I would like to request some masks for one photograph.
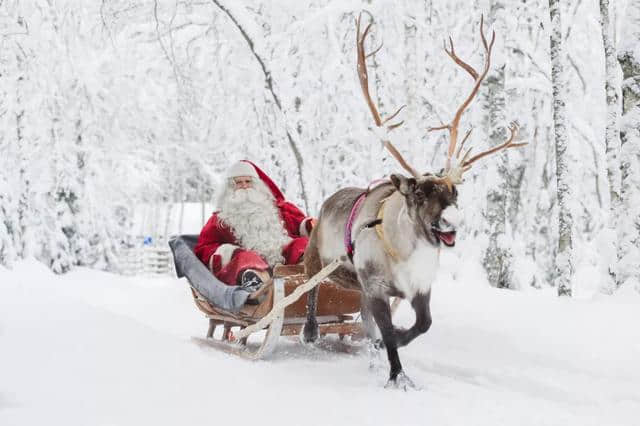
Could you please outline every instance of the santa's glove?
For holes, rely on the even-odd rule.
[[[234,244],[223,244],[217,248],[212,257],[215,256],[220,256],[221,267],[225,265],[232,259],[233,255],[237,249],[240,249],[240,247]]]

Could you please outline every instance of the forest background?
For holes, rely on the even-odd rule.
[[[458,55],[476,67],[481,67],[480,15],[496,34],[491,70],[470,110],[464,116],[460,131],[474,128],[469,144],[478,152],[506,140],[508,123],[517,119],[520,139],[529,144],[476,164],[459,188],[464,220],[455,250],[483,267],[482,283],[514,289],[544,288],[568,294],[640,291],[640,3],[631,1],[528,1],[524,0],[278,1],[86,1],[0,0],[0,264],[9,268],[23,258],[35,257],[59,274],[80,265],[119,271],[119,252],[136,243],[132,218],[140,205],[168,206],[184,202],[210,202],[229,162],[247,157],[257,163],[280,184],[289,198],[316,215],[323,200],[341,186],[362,186],[401,169],[382,147],[361,94],[355,68],[355,18],[362,9],[376,17],[371,46],[384,45],[369,63],[372,95],[385,115],[406,103],[401,115],[404,125],[392,133],[392,141],[418,171],[438,172],[444,165],[447,134],[426,129],[449,122],[474,83],[443,51],[443,40],[451,35]]]

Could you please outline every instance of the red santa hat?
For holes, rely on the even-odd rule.
[[[284,200],[284,196],[281,191],[273,181],[257,166],[253,163],[247,160],[241,160],[230,167],[226,174],[228,179],[241,176],[250,176],[254,178],[258,178],[266,185],[273,195],[277,202]]]

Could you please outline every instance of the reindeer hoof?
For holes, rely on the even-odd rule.
[[[309,325],[311,324],[307,323],[306,323],[303,328],[302,339],[303,343],[313,343],[317,341],[319,336],[318,324]]]
[[[418,390],[418,388],[408,376],[403,372],[405,371],[400,371],[395,378],[390,378],[385,387],[387,389],[398,389],[406,391],[413,390]]]

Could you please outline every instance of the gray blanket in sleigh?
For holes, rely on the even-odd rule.
[[[196,289],[208,302],[214,306],[231,312],[235,312],[239,311],[246,301],[250,293],[236,286],[229,286],[217,279],[200,260],[195,254],[193,250],[197,242],[198,235],[181,235],[170,240],[169,245],[172,251],[174,259],[176,272],[179,278],[186,277],[192,287]]]

